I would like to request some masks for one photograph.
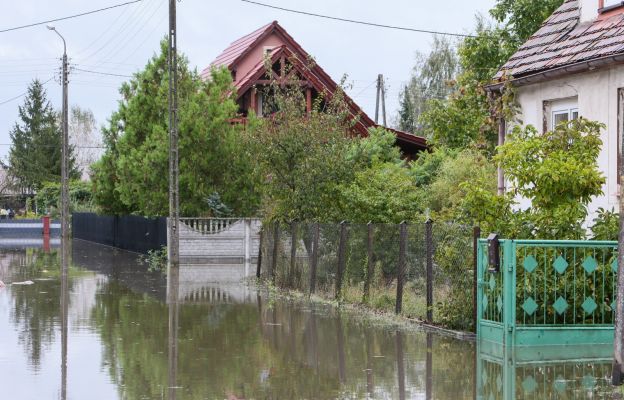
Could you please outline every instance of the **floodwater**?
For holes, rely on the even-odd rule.
[[[166,278],[137,261],[137,255],[74,240],[67,282],[62,282],[57,250],[25,249],[0,249],[0,279],[9,284],[0,291],[0,399],[315,399],[533,399],[552,398],[579,399],[608,397],[609,361],[589,360],[562,363],[516,365],[510,360],[502,361],[481,352],[478,345],[435,334],[388,326],[326,307],[290,304],[240,283],[224,283],[230,267],[238,277],[237,266],[201,267],[184,266]],[[32,285],[16,284],[30,280]]]

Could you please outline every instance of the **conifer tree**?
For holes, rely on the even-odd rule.
[[[55,182],[60,181],[61,159],[61,133],[59,116],[47,99],[46,93],[41,82],[36,79],[30,84],[23,105],[19,106],[19,120],[10,133],[12,143],[9,154],[9,172],[14,179],[16,187],[24,193],[32,193],[41,188],[45,182]],[[77,178],[78,174],[74,166],[73,152],[70,147],[70,177]]]

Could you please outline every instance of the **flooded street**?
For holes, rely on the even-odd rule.
[[[479,353],[475,344],[430,333],[389,328],[327,307],[294,305],[237,283],[218,284],[211,277],[211,267],[182,267],[178,275],[167,278],[136,261],[138,255],[75,240],[65,302],[63,296],[57,252],[31,249],[0,249],[0,277],[7,285],[0,293],[0,386],[3,398],[12,399],[425,399],[601,398],[608,393],[609,362],[580,361],[575,363],[507,366],[493,357]],[[223,281],[230,267],[213,267],[214,275]],[[63,303],[67,309],[67,326],[63,326]],[[66,371],[61,365],[66,358]]]

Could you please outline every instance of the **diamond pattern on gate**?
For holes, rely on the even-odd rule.
[[[553,307],[558,314],[560,315],[564,313],[567,309],[569,305],[568,304],[566,300],[561,296],[554,302]]]
[[[560,256],[554,261],[553,265],[554,269],[560,274],[564,273],[568,266],[568,262],[561,256]]]
[[[591,314],[596,310],[597,306],[596,302],[590,297],[587,297],[581,306],[586,313],[587,314]]]
[[[596,259],[592,256],[587,256],[589,257],[586,257],[582,264],[583,267],[587,274],[590,274],[594,272],[597,268],[597,263]]]
[[[566,389],[567,383],[565,379],[560,375],[559,375],[555,381],[553,385],[555,389],[558,393],[564,393]]]
[[[502,311],[503,303],[501,296],[499,295],[496,302],[496,304],[499,314]]]
[[[616,255],[615,257],[611,264],[611,268],[613,272],[613,273],[617,273],[618,269],[618,259]]]
[[[483,310],[484,314],[487,309],[488,303],[488,299],[487,295],[484,295],[482,301]]]
[[[496,286],[496,281],[493,274],[490,275],[489,284],[490,290],[494,290]]]
[[[531,296],[524,301],[524,302],[521,307],[522,307],[526,314],[530,316],[531,315],[537,310],[538,306],[538,305]]]
[[[524,269],[529,273],[531,273],[535,270],[538,265],[537,261],[533,255],[530,255],[524,259],[523,265]]]
[[[522,388],[524,389],[525,393],[531,393],[535,391],[537,387],[537,383],[534,377],[532,376],[527,376],[522,383]]]

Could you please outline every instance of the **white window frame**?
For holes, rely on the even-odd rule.
[[[555,120],[558,115],[567,115],[567,121],[571,121],[579,118],[580,114],[578,106],[578,100],[576,97],[574,98],[550,101],[551,107],[549,128],[553,131],[556,127]],[[574,114],[576,114],[576,118],[574,118]]]

